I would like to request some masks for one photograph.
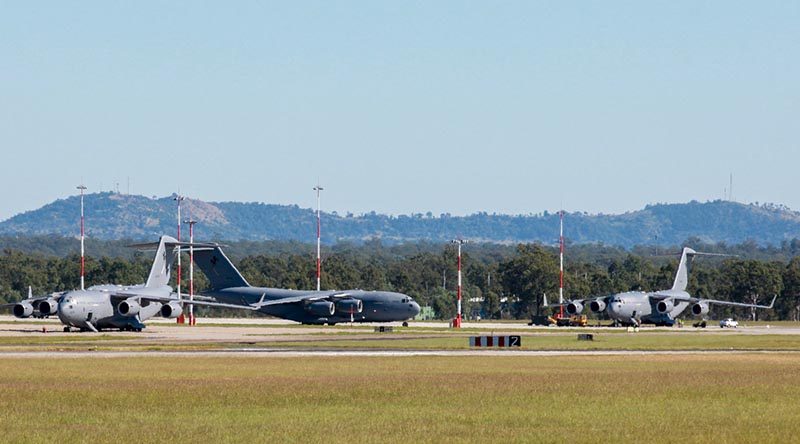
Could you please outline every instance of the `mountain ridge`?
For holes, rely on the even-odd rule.
[[[601,243],[629,248],[635,245],[675,245],[693,237],[705,242],[739,243],[751,240],[761,245],[775,245],[800,237],[800,214],[783,206],[770,204],[759,205],[717,200],[702,203],[695,201],[673,204],[650,204],[639,210],[616,214],[565,213],[565,237],[575,243]],[[537,214],[517,215],[479,213],[463,216],[422,214],[400,215],[385,215],[372,212],[356,216],[352,214],[323,213],[323,242],[330,244],[343,241],[359,242],[378,237],[388,243],[416,241],[447,241],[458,236],[481,242],[504,243],[534,242],[551,243],[557,240],[558,214],[545,211]],[[188,199],[183,202],[183,216],[197,220],[196,233],[199,238],[225,240],[284,240],[311,241],[316,233],[315,210],[294,205],[281,205],[256,202],[208,202],[196,199]],[[160,198],[105,192],[86,194],[85,199],[87,235],[99,239],[123,239],[150,240],[164,233],[174,234],[177,222],[173,195]],[[0,235],[26,236],[49,235],[73,236],[78,234],[79,196],[71,196],[14,216],[0,223]]]

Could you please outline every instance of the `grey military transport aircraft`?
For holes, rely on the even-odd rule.
[[[587,303],[591,311],[595,313],[605,312],[615,323],[638,326],[643,323],[648,323],[660,326],[673,326],[676,319],[686,308],[690,308],[693,315],[702,316],[708,313],[710,304],[755,308],[772,309],[776,296],[772,300],[771,304],[767,306],[763,305],[739,303],[692,297],[687,291],[689,266],[694,257],[698,255],[719,256],[715,254],[699,253],[690,248],[685,247],[682,252],[674,283],[671,289],[653,292],[629,292],[619,293],[607,296],[576,300],[566,302],[566,311],[572,315],[581,313]]]
[[[403,321],[405,327],[406,321],[420,313],[420,306],[409,296],[399,293],[384,291],[347,290],[343,291],[312,291],[254,287],[248,283],[223,252],[218,244],[210,248],[198,248],[195,243],[194,262],[208,278],[211,287],[202,295],[213,297],[216,302],[202,301],[193,301],[195,305],[251,310],[265,314],[306,324],[326,324],[333,325],[344,322],[380,322]]]
[[[7,306],[12,306],[15,317],[24,318],[32,316],[41,317],[57,315],[64,326],[65,332],[75,327],[82,331],[108,329],[141,331],[145,326],[143,322],[157,314],[167,318],[177,318],[183,311],[179,300],[175,298],[169,285],[171,265],[181,244],[172,237],[162,236],[158,243],[134,245],[137,247],[156,248],[156,253],[147,282],[139,285],[96,285],[83,290],[75,290],[38,297],[32,297],[30,291],[27,299]]]

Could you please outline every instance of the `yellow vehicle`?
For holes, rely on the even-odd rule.
[[[533,316],[531,322],[527,325],[538,325],[545,326],[552,325],[561,326],[584,327],[588,325],[588,319],[586,315],[576,315],[560,317],[558,313],[553,316],[549,316],[543,315]]]
[[[568,317],[555,317],[556,325],[559,326],[585,327],[588,325],[588,319],[586,315],[572,315]]]

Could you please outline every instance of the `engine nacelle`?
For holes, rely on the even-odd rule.
[[[674,302],[670,299],[665,299],[660,301],[659,301],[656,306],[657,311],[662,314],[664,314],[668,313],[672,311],[674,307]]]
[[[692,305],[691,310],[693,315],[698,316],[704,315],[708,313],[709,309],[709,305],[707,303],[703,302],[699,302],[697,303]]]
[[[183,313],[183,309],[179,303],[175,302],[170,302],[170,303],[162,305],[160,312],[161,316],[165,318],[172,319],[179,317]]]
[[[358,299],[344,299],[336,302],[336,311],[340,313],[346,314],[355,313],[361,313],[363,310],[363,304],[362,300]]]
[[[26,318],[32,315],[34,310],[33,306],[29,303],[25,302],[14,304],[13,309],[13,313],[15,317],[20,318]]]
[[[589,306],[592,312],[596,313],[600,313],[604,311],[606,308],[606,303],[601,299],[596,299],[592,301],[591,301]]]
[[[140,304],[134,300],[129,299],[123,301],[119,303],[118,308],[119,313],[124,316],[129,316],[129,317],[137,315],[140,312],[141,308]]]
[[[324,301],[316,301],[311,303],[306,306],[306,310],[311,313],[317,316],[325,317],[334,315],[336,308],[334,302]]]
[[[38,308],[39,312],[40,312],[44,315],[55,315],[57,312],[58,303],[55,299],[50,298],[43,300],[39,303]]]
[[[579,302],[572,302],[568,304],[567,304],[566,308],[567,312],[571,315],[577,315],[581,313],[583,309],[583,305]]]

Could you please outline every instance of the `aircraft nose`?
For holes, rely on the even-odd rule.
[[[412,301],[410,305],[412,306],[410,308],[412,313],[411,317],[415,317],[416,316],[420,313],[421,309],[419,305],[416,301]]]
[[[65,298],[63,298],[59,301],[58,308],[58,316],[61,322],[68,325],[69,323],[69,317],[68,312],[72,312],[72,307],[66,303]]]
[[[74,325],[75,311],[76,313],[75,302],[70,298],[64,297],[59,301],[58,308],[58,316],[62,323],[66,325]]]

